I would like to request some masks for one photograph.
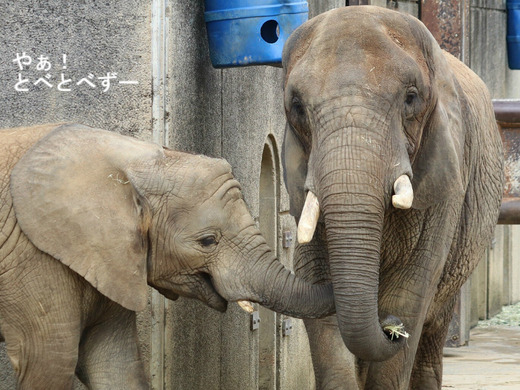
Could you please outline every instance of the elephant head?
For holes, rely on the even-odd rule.
[[[311,286],[298,279],[277,260],[259,232],[242,198],[239,184],[232,176],[230,165],[223,160],[174,151],[110,132],[76,125],[64,125],[58,127],[36,143],[17,163],[11,175],[11,192],[17,220],[23,232],[37,248],[59,260],[84,278],[104,295],[130,310],[142,310],[147,304],[147,284],[154,287],[167,297],[175,299],[180,295],[199,299],[214,309],[224,311],[228,301],[251,300],[274,310],[294,316],[322,316],[333,310],[332,288],[328,286]]]
[[[445,55],[423,24],[411,16],[377,7],[361,6],[333,10],[311,19],[295,31],[286,43],[283,55],[284,81],[284,102],[287,121],[283,157],[286,184],[291,200],[291,212],[299,224],[298,238],[300,242],[310,241],[317,222],[325,225],[330,268],[339,326],[344,342],[350,351],[364,360],[381,361],[390,358],[404,345],[404,338],[391,338],[384,330],[386,324],[400,324],[399,313],[380,313],[378,305],[382,237],[385,218],[391,213],[413,214],[464,193],[462,166],[464,141],[457,83],[447,63]]]

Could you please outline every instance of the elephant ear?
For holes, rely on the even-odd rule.
[[[308,161],[307,161],[303,146],[298,138],[294,133],[289,123],[287,123],[285,133],[282,151],[282,155],[283,175],[286,188],[289,194],[290,202],[290,214],[295,217],[299,218],[303,208],[305,200],[305,184],[307,173]]]
[[[308,156],[305,152],[304,148],[300,140],[296,135],[289,122],[286,122],[285,134],[282,151],[282,162],[284,169],[283,173],[285,185],[290,197],[290,212],[294,217],[299,218],[303,208],[305,200],[305,185],[307,178]],[[304,56],[312,41],[313,35],[317,25],[325,16],[319,15],[306,22],[292,33],[286,42],[283,50],[282,61],[282,65],[284,69],[284,91],[289,76],[295,64]]]
[[[146,143],[110,132],[77,125],[66,125],[58,128],[36,143],[17,163],[11,174],[11,191],[17,220],[24,233],[38,249],[54,257],[83,277],[101,293],[126,308],[135,311],[144,309],[147,302],[147,280],[146,269],[147,247],[146,231],[148,220],[146,207],[137,182],[131,170],[132,165],[160,158],[164,153],[159,146]]]
[[[412,184],[414,191],[414,199],[412,207],[419,209],[425,209],[434,204],[464,193],[462,174],[465,128],[462,120],[461,103],[463,97],[457,81],[446,60],[445,55],[438,46],[436,42],[432,42],[433,46],[432,51],[429,57],[430,80],[432,88],[432,101],[436,102],[423,130],[421,143],[412,165],[413,177]]]
[[[310,19],[296,29],[285,42],[282,55],[282,66],[284,70],[285,83],[293,67],[306,52],[312,42],[312,38],[317,25],[325,18],[324,13]]]

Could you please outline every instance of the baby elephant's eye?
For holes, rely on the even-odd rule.
[[[215,236],[211,235],[210,236],[206,236],[200,239],[199,242],[201,246],[206,247],[212,246],[217,244],[217,240]]]

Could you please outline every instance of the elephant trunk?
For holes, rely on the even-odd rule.
[[[342,148],[335,147],[324,153],[318,169],[324,169],[325,175],[316,172],[315,177],[320,179],[315,184],[319,193],[319,199],[325,223],[328,244],[331,278],[333,284],[339,328],[347,348],[356,356],[366,361],[384,361],[395,355],[404,344],[404,337],[390,337],[389,332],[385,332],[384,327],[401,325],[401,321],[391,315],[380,321],[378,307],[379,275],[381,242],[385,207],[384,164],[373,145],[356,143],[356,139],[366,139],[366,129],[363,135],[356,136],[356,129],[346,129],[350,135],[349,144]],[[350,153],[348,157],[341,154],[346,150]]]
[[[239,256],[233,268],[232,273],[228,279],[221,273],[222,283],[214,277],[217,289],[224,298],[230,301],[236,301],[247,300],[256,302],[269,309],[290,316],[300,318],[322,318],[335,312],[332,284],[319,284],[313,285],[297,277],[279,262],[259,232],[253,238],[250,247],[254,247],[254,251],[249,251],[248,256]],[[251,259],[256,259],[252,265]]]

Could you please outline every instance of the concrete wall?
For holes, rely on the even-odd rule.
[[[508,74],[513,74],[508,69],[507,63],[506,38],[506,33],[507,19],[504,0],[471,0],[470,5],[470,56],[468,65],[482,78],[488,87],[493,98],[508,98],[507,81]]]
[[[15,2],[2,1],[0,17],[0,33],[2,37],[0,48],[0,77],[2,108],[0,115],[0,124],[5,127],[55,121],[80,121],[147,139],[151,137],[151,119],[149,114],[151,105],[150,30],[150,3],[133,0],[100,3],[93,0],[78,2],[65,2],[60,0],[38,1],[23,0]],[[109,91],[103,93],[99,78],[109,73],[117,72],[117,77]],[[34,60],[28,69],[20,70],[13,60],[24,52]],[[51,70],[37,70],[39,56],[47,56],[52,66]],[[29,92],[17,92],[14,88],[19,76],[30,81],[21,88],[29,87]],[[74,85],[81,79],[92,75],[97,87],[93,88],[85,84]],[[71,79],[71,83],[65,84],[61,88],[71,88],[70,92],[56,90],[63,74],[65,80]],[[35,86],[31,84],[49,75],[52,88],[39,84]],[[117,81],[137,81],[139,85],[123,85]],[[64,64],[63,53],[67,56]]]

